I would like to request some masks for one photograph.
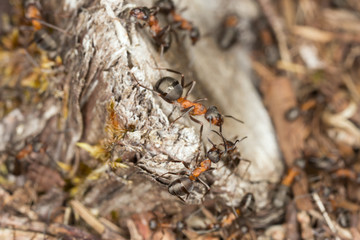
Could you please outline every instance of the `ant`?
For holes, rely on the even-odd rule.
[[[234,14],[229,14],[231,15],[226,16],[223,21],[221,25],[221,30],[218,35],[217,42],[220,48],[226,50],[230,48],[238,39],[239,32],[238,25],[240,20],[238,15]]]
[[[185,19],[179,14],[176,11],[175,6],[172,0],[160,0],[155,3],[155,4],[159,9],[160,12],[166,15],[170,15],[172,19],[173,25],[176,28],[187,31],[189,32],[189,36],[192,42],[192,45],[196,44],[200,37],[200,33],[198,28],[194,26],[193,25],[192,23]]]
[[[211,164],[219,162],[224,151],[225,152],[229,150],[223,151],[219,150],[215,144],[210,150],[208,150],[206,154],[207,158],[198,164],[199,153],[196,158],[196,166],[192,171],[188,164],[183,161],[170,160],[176,162],[182,162],[184,166],[188,169],[186,172],[187,177],[181,177],[176,179],[169,184],[168,189],[169,193],[176,196],[181,200],[184,201],[183,196],[186,196],[186,200],[191,193],[194,187],[193,182],[197,180],[205,186],[207,190],[205,194],[211,189],[201,178],[200,180],[200,175],[204,172],[211,170]],[[160,176],[168,174],[180,175],[184,172],[173,173],[175,172],[168,172]]]
[[[216,106],[210,106],[207,110],[205,115],[205,119],[211,124],[215,125],[219,127],[220,133],[222,133],[222,126],[224,121],[224,117],[231,118],[243,124],[244,124],[244,122],[230,115],[222,115],[218,110]]]
[[[212,148],[208,151],[207,152],[207,157],[211,159],[214,163],[216,163],[222,159],[224,160],[226,165],[230,164],[237,165],[234,170],[233,173],[235,172],[240,163],[240,161],[244,161],[248,163],[248,165],[245,171],[245,174],[247,171],[251,164],[251,161],[247,159],[241,157],[241,153],[237,150],[236,145],[240,142],[247,138],[247,136],[243,137],[242,139],[238,139],[233,142],[232,142],[228,140],[223,136],[221,132],[220,133],[214,130],[211,130],[223,139],[223,143],[219,145],[221,145],[224,147],[224,150],[220,150],[218,146],[218,145],[214,144],[210,139],[208,139],[211,144],[212,144]],[[227,178],[232,174],[232,173],[231,173]]]
[[[159,26],[159,21],[156,16],[157,12],[159,11],[157,7],[150,8],[144,7],[138,7],[131,10],[130,11],[130,18],[135,18],[136,22],[142,27],[146,25],[148,25],[151,31],[150,31],[153,39],[158,48],[159,46],[161,55],[169,49],[171,45],[172,40],[170,32],[172,28],[168,25],[164,27]]]
[[[192,91],[194,87],[196,82],[192,81],[185,85],[185,79],[184,74],[174,70],[157,68],[161,70],[165,70],[177,74],[181,75],[181,85],[179,81],[171,77],[164,77],[158,80],[155,85],[154,90],[147,87],[139,83],[135,76],[131,73],[132,78],[136,81],[138,85],[146,89],[156,93],[163,99],[169,103],[174,104],[175,102],[179,103],[182,109],[183,114],[173,121],[171,125],[183,116],[188,113],[191,120],[201,125],[200,132],[200,139],[202,135],[203,125],[199,120],[192,117],[198,115],[205,115],[207,110],[205,106],[197,101],[200,101],[204,99],[200,99],[193,102],[187,99],[188,95]],[[184,97],[182,97],[184,89],[190,87],[186,93]],[[170,113],[169,118],[171,115],[174,110]]]
[[[305,166],[305,163],[303,159],[297,159],[292,167],[289,168],[288,172],[283,178],[280,185],[275,193],[275,195],[273,199],[273,203],[275,207],[279,208],[283,207],[287,199],[287,194],[290,188],[294,182],[297,176],[300,175],[301,171]]]
[[[169,193],[176,196],[183,201],[185,200],[181,197],[186,195],[186,199],[188,198],[192,191],[194,187],[193,182],[197,180],[205,186],[207,190],[205,194],[211,189],[200,177],[201,174],[214,168],[210,168],[212,163],[218,163],[221,159],[224,154],[232,155],[235,151],[238,154],[240,154],[234,150],[236,150],[236,144],[246,138],[232,142],[227,140],[220,134],[213,130],[213,131],[221,136],[224,142],[223,143],[225,150],[221,151],[218,146],[214,144],[209,140],[213,146],[211,149],[206,152],[206,159],[198,163],[199,154],[197,155],[195,168],[191,170],[189,166],[186,162],[182,161],[170,160],[173,162],[182,162],[184,166],[188,169],[185,173],[188,177],[182,177],[178,178],[169,184],[168,189]],[[168,172],[160,176],[168,174],[181,175],[184,173],[182,172],[175,173],[173,172]],[[248,160],[244,159],[240,159],[252,163]]]
[[[174,162],[182,162],[183,164],[187,169],[187,171],[175,172],[168,172],[160,176],[163,176],[167,174],[179,175],[183,175],[184,174],[188,176],[186,177],[181,177],[176,179],[169,184],[168,189],[169,193],[176,196],[181,200],[184,202],[190,195],[194,187],[194,186],[193,182],[197,180],[205,186],[207,190],[205,194],[206,196],[206,194],[210,189],[209,185],[203,181],[200,177],[201,174],[211,169],[211,161],[210,159],[206,159],[195,165],[198,166],[191,170],[188,164],[183,161],[181,161],[171,160]],[[198,162],[199,154],[198,154],[196,158],[196,163]],[[185,200],[181,197],[185,195],[187,195],[186,196]]]
[[[33,41],[31,41],[36,43],[38,47],[46,51],[52,51],[56,50],[57,46],[56,42],[51,36],[43,27],[44,26],[50,27],[64,33],[64,34],[68,34],[67,32],[60,28],[51,24],[44,22],[40,11],[41,6],[37,3],[30,3],[25,6],[25,18],[30,21],[35,31],[34,34]]]
[[[173,70],[165,68],[156,68],[160,70],[165,70],[176,74],[181,75],[181,83],[177,80],[171,77],[164,77],[158,80],[155,85],[154,89],[151,89],[141,84],[134,75],[135,74],[131,73],[132,78],[136,81],[138,85],[159,95],[163,99],[169,103],[173,104],[176,102],[180,104],[183,113],[170,124],[174,123],[186,114],[189,114],[190,119],[196,123],[201,124],[200,131],[200,141],[202,138],[203,126],[202,122],[194,118],[193,116],[204,115],[206,120],[211,124],[215,125],[220,127],[220,132],[222,132],[222,125],[225,117],[230,117],[242,123],[242,121],[235,118],[233,116],[220,114],[216,107],[212,106],[208,108],[204,105],[198,102],[206,99],[200,99],[193,101],[193,102],[187,99],[188,96],[193,89],[196,83],[195,81],[191,81],[191,82],[185,85],[185,78],[183,73]],[[184,89],[190,87],[186,93],[184,97],[182,97]],[[171,116],[175,108],[174,108],[168,117]]]

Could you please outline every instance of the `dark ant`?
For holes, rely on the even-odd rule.
[[[150,31],[153,39],[155,43],[159,48],[160,46],[160,51],[161,55],[169,49],[171,45],[172,40],[170,32],[171,31],[171,27],[169,25],[164,27],[161,27],[158,20],[156,16],[158,9],[157,7],[150,8],[144,7],[139,7],[131,10],[130,11],[130,17],[135,19],[140,26],[143,27],[146,25],[148,25],[151,31]]]
[[[236,166],[234,170],[227,178],[231,176],[236,170],[240,165],[239,165],[241,161],[244,161],[248,163],[248,167],[247,165],[245,172],[246,173],[251,164],[251,161],[242,157],[241,158],[241,153],[237,150],[236,145],[238,143],[242,141],[247,138],[246,136],[239,140],[239,139],[235,140],[235,142],[232,142],[226,139],[225,138],[222,134],[223,133],[216,132],[215,130],[211,130],[215,133],[221,137],[224,143],[220,144],[224,147],[224,150],[220,150],[217,145],[216,145],[211,141],[209,140],[212,145],[212,147],[207,153],[208,158],[219,161],[222,158],[225,163],[224,167],[225,166],[231,164],[234,166]]]
[[[201,124],[200,131],[200,140],[202,139],[203,123],[193,117],[193,116],[204,115],[206,120],[215,125],[220,127],[220,132],[222,131],[223,117],[229,117],[234,119],[239,122],[243,123],[242,121],[235,118],[233,116],[220,114],[216,107],[212,106],[207,109],[204,105],[198,102],[205,99],[199,99],[193,102],[187,99],[188,96],[193,89],[196,82],[192,81],[185,85],[185,79],[184,74],[174,70],[168,69],[156,68],[160,70],[165,70],[176,74],[181,75],[181,85],[179,81],[171,77],[164,77],[158,80],[155,85],[154,89],[151,89],[141,84],[131,72],[132,78],[136,81],[138,85],[159,95],[163,99],[169,103],[173,104],[176,102],[180,104],[183,113],[170,124],[174,123],[186,114],[189,114],[190,119],[196,123]],[[183,90],[190,86],[184,97],[182,98]],[[174,108],[168,117],[170,118],[175,108]]]
[[[159,9],[160,12],[164,14],[172,16],[171,17],[172,25],[176,28],[187,31],[189,32],[189,36],[191,40],[193,45],[198,41],[200,37],[200,33],[198,28],[194,26],[193,25],[192,23],[185,19],[179,14],[176,11],[175,6],[172,0],[160,0],[155,3],[155,4]]]

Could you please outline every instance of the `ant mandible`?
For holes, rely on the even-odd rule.
[[[155,4],[159,9],[160,12],[163,13],[167,15],[171,15],[174,27],[180,29],[180,30],[184,30],[189,32],[189,36],[191,40],[193,45],[198,41],[200,37],[200,33],[198,28],[194,26],[193,25],[192,23],[185,19],[179,14],[176,11],[175,6],[172,0],[160,0],[155,3]]]
[[[148,25],[150,29],[152,37],[158,47],[160,47],[160,53],[161,55],[169,49],[171,45],[172,40],[170,32],[172,28],[168,25],[164,27],[161,27],[157,18],[156,15],[159,9],[156,7],[151,8],[143,7],[138,7],[131,10],[130,11],[130,17],[135,19],[140,26],[142,27],[146,25]]]

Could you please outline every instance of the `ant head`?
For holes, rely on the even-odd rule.
[[[179,82],[179,81],[173,78],[169,77],[164,77],[157,81],[157,82],[154,88],[156,92],[158,92],[164,100],[165,100],[172,103],[181,97],[183,92],[183,88]]]
[[[224,120],[222,116],[218,110],[216,106],[210,106],[205,114],[205,119],[212,124],[217,126],[221,126],[222,125]]]
[[[200,33],[198,28],[196,27],[192,27],[192,29],[190,31],[190,37],[193,45],[198,41],[200,37]]]
[[[159,11],[162,13],[167,14],[171,13],[170,12],[175,10],[175,6],[173,2],[171,1],[173,0],[160,0],[155,3],[155,6],[159,7]]]
[[[146,7],[140,7],[138,8],[133,8],[130,12],[130,17],[132,17],[139,21],[144,21],[144,22],[148,21],[148,20],[150,16],[150,9]]]

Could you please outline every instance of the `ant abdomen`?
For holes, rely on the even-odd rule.
[[[182,177],[180,178],[179,178],[170,183],[169,187],[168,188],[169,193],[178,197],[186,195],[189,196],[192,191],[194,186],[192,181],[187,177]]]
[[[160,0],[155,3],[155,6],[159,7],[159,12],[163,13],[164,14],[170,14],[170,12],[175,10],[175,6],[173,2],[170,0]]]
[[[38,47],[46,51],[52,51],[56,50],[57,46],[57,44],[55,40],[43,29],[40,29],[34,33],[34,40]]]
[[[159,93],[166,101],[173,102],[180,98],[182,96],[183,92],[183,88],[179,82],[179,81],[173,78],[169,77],[164,77],[157,81],[157,82],[155,86],[155,91]]]

